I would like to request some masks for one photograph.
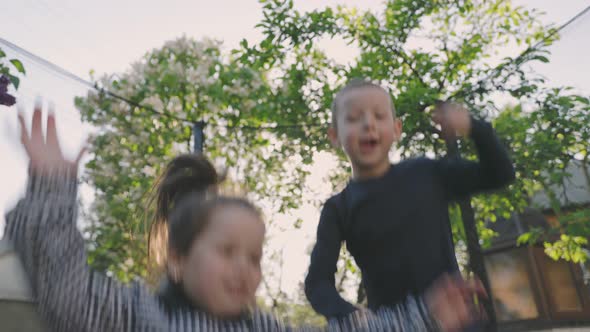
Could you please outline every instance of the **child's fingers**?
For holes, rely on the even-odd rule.
[[[466,282],[466,290],[475,294],[481,297],[487,298],[488,297],[487,292],[483,284],[479,278],[472,278]]]
[[[486,294],[480,281],[475,279],[465,281],[460,274],[454,275],[448,287],[447,304],[456,315],[457,319],[458,329],[470,324],[477,319],[481,319],[481,315],[477,309],[478,305],[474,295],[479,293]]]
[[[21,135],[21,140],[22,144],[26,147],[28,147],[30,140],[27,130],[26,123],[25,124],[24,114],[20,111],[19,110],[18,117],[19,124]]]
[[[50,112],[47,119],[47,136],[46,138],[47,148],[57,154],[61,155],[61,151],[58,139],[56,125],[55,115],[53,111]]]
[[[41,102],[37,100],[35,107],[33,115],[32,125],[31,132],[31,143],[38,146],[42,145],[44,141],[43,137],[42,126],[42,109]]]
[[[458,283],[457,278],[445,274],[438,279],[432,289],[432,292],[430,298],[430,307],[434,316],[440,325],[443,331],[457,331],[464,326],[466,321],[469,320],[469,313],[465,305],[465,301]]]
[[[487,292],[486,292],[482,282],[477,278],[473,278],[464,282],[462,289],[465,298],[465,302],[473,316],[472,321],[476,319],[479,320],[487,320],[487,315],[482,303],[481,300],[487,298]]]
[[[466,283],[464,279],[460,275],[456,275],[452,281],[452,285],[450,288],[451,296],[453,300],[454,307],[460,320],[460,323],[469,322],[472,318],[472,310],[471,310],[473,299],[472,292],[466,290]]]

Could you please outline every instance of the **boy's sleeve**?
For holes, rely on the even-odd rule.
[[[450,200],[454,200],[462,198],[484,191],[499,189],[508,185],[515,179],[515,173],[514,168],[507,152],[497,137],[491,125],[484,121],[472,118],[472,122],[471,137],[475,144],[479,161],[470,161],[459,158],[444,158],[436,161],[437,171],[442,181]]]
[[[341,297],[338,292],[335,285],[335,274],[337,270],[337,263],[341,247],[342,237],[338,223],[338,214],[335,206],[333,200],[328,200],[322,210],[317,232],[317,240],[311,255],[311,261],[308,274],[305,280],[305,293],[312,307],[319,313],[329,318],[343,316],[354,312],[356,308]]]

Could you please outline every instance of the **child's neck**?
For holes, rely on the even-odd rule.
[[[352,165],[352,176],[353,180],[357,181],[361,181],[370,179],[379,178],[386,174],[390,168],[391,164],[388,159],[387,160],[371,167],[361,167]]]

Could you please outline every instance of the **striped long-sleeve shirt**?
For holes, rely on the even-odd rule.
[[[246,318],[235,320],[221,319],[202,311],[185,309],[165,310],[162,301],[139,282],[128,285],[124,285],[111,278],[90,269],[87,264],[83,238],[76,227],[77,209],[76,199],[77,185],[75,178],[66,172],[56,173],[51,176],[31,176],[27,188],[26,195],[6,217],[6,234],[19,254],[30,281],[34,297],[37,302],[39,312],[49,328],[54,331],[238,331],[415,331],[435,330],[436,326],[421,299],[410,297],[403,303],[373,312],[358,311],[343,317],[330,320],[326,328],[320,329],[313,327],[291,327],[283,324],[272,315],[261,310],[255,310]]]

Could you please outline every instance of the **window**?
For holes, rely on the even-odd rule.
[[[577,265],[573,263],[561,260],[555,261],[543,253],[543,248],[534,248],[535,252],[535,259],[537,262],[542,283],[541,287],[546,295],[548,308],[552,319],[564,319],[573,320],[590,318],[590,288],[584,282],[584,277],[582,269]]]
[[[537,248],[537,258],[543,279],[546,293],[552,306],[554,312],[558,313],[579,312],[583,310],[583,303],[577,288],[574,267],[571,263],[561,260],[556,261],[545,255],[541,248]]]
[[[485,263],[491,286],[492,295],[498,321],[511,321],[537,318],[539,314],[528,272],[527,253],[526,248],[518,248],[490,254],[485,258]]]

